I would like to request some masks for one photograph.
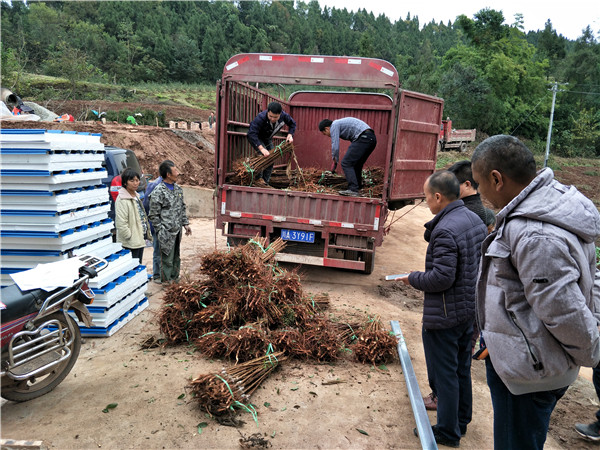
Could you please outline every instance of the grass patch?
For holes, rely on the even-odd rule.
[[[436,170],[440,170],[448,167],[456,162],[464,160],[470,160],[471,155],[472,153],[467,152],[463,153],[456,151],[443,151],[437,153]]]
[[[65,100],[89,100],[100,99],[119,102],[140,102],[159,103],[169,105],[175,105],[214,110],[216,106],[216,85],[207,83],[203,84],[194,84],[172,83],[168,84],[146,83],[130,85],[95,82],[78,82],[74,90],[67,79],[62,78],[31,74],[23,74],[23,80],[18,89],[18,94],[21,98],[30,99],[34,98],[38,101],[53,100],[61,97]]]

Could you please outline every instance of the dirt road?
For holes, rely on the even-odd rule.
[[[257,410],[256,423],[248,412],[238,416],[247,423],[240,429],[221,425],[200,411],[186,389],[187,381],[200,374],[218,372],[227,362],[205,359],[192,347],[140,350],[140,344],[146,337],[159,335],[155,313],[161,308],[161,288],[151,282],[148,293],[150,307],[110,338],[86,338],[74,370],[56,390],[40,398],[23,404],[3,402],[1,409],[2,438],[43,440],[49,448],[63,449],[186,448],[239,448],[239,439],[259,432],[274,448],[297,449],[311,448],[336,449],[420,448],[420,442],[412,433],[415,424],[400,363],[389,364],[382,370],[344,360],[330,364],[316,364],[290,360],[267,379],[251,399]],[[379,315],[386,326],[392,320],[399,320],[422,393],[429,394],[420,334],[421,294],[409,288],[399,288],[380,280],[384,275],[422,269],[425,246],[422,236],[422,224],[432,217],[425,206],[397,211],[397,221],[378,252],[375,270],[370,276],[333,269],[306,267],[301,270],[304,291],[314,293],[329,292],[331,300],[331,314],[343,319]],[[546,448],[582,448],[586,444],[578,438],[572,427],[573,422],[592,420],[595,396],[590,381],[582,380],[569,390],[564,402],[566,411],[557,410]],[[492,449],[492,412],[482,361],[473,363],[474,418],[461,442],[461,449]],[[183,265],[191,275],[198,268],[201,254],[226,246],[224,238],[214,230],[212,220],[194,219],[192,223],[193,236],[184,238]],[[144,262],[151,267],[151,249],[146,249]],[[118,407],[102,412],[110,403],[116,403]],[[431,421],[435,421],[435,413],[429,412]],[[323,384],[338,379],[339,384]]]

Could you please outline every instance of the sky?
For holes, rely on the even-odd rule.
[[[472,19],[475,13],[487,7],[502,12],[505,19],[505,24],[510,25],[514,23],[514,14],[519,13],[523,14],[525,32],[545,29],[546,20],[550,19],[553,27],[558,33],[571,40],[575,40],[582,35],[582,31],[589,24],[597,40],[600,36],[600,0],[573,0],[565,2],[556,1],[522,0],[421,0],[417,1],[395,0],[318,0],[321,7],[325,6],[356,11],[363,8],[375,15],[384,14],[393,22],[406,19],[408,12],[412,17],[417,16],[421,27],[433,20],[446,24],[449,20],[453,23],[459,15],[463,14]]]

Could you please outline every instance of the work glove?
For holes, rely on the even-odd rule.
[[[330,172],[335,173],[337,167],[337,163],[335,160],[332,163]]]

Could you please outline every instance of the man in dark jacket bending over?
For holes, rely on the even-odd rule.
[[[472,391],[470,370],[471,358],[471,341],[475,316],[475,291],[481,244],[487,234],[487,228],[478,216],[466,208],[463,201],[459,199],[460,190],[459,181],[449,170],[433,173],[425,182],[424,191],[429,209],[436,216],[425,225],[425,240],[429,242],[424,272],[411,272],[408,276],[398,279],[404,283],[424,292],[424,302],[422,336],[428,374],[432,386],[438,397],[437,412],[437,424],[432,427],[437,444],[458,448],[461,436],[465,434],[472,417]]]
[[[282,110],[282,105],[277,102],[272,102],[267,105],[267,110],[261,112],[253,119],[249,126],[249,130],[247,134],[247,139],[255,150],[265,156],[269,156],[269,151],[274,148],[272,140],[273,136],[279,132],[285,124],[288,126],[288,130],[286,140],[288,142],[293,142],[293,138],[296,128],[296,123],[292,117]],[[269,183],[270,178],[273,168],[273,164],[255,176],[255,179],[263,178],[265,183]]]

